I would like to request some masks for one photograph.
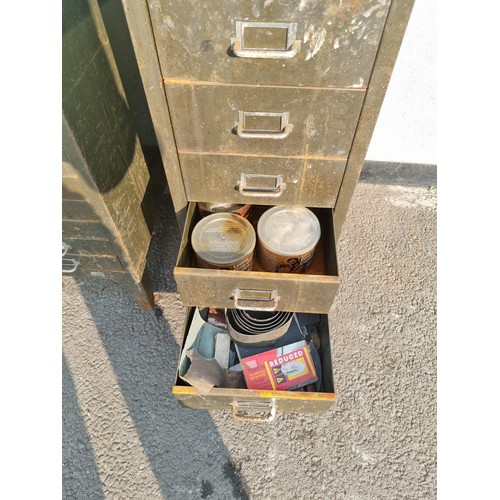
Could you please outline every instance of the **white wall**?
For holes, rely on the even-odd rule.
[[[437,116],[436,93],[436,47],[437,37],[436,6],[434,0],[416,0],[381,111],[367,155],[367,160],[398,162],[437,164],[436,123]]]

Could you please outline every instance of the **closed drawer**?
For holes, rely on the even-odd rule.
[[[305,0],[290,2],[259,0],[240,2],[228,2],[224,0],[157,0],[149,4],[163,75],[170,80],[195,80],[231,83],[329,87],[362,88],[367,85],[384,25],[390,2],[348,0],[341,2],[334,0],[315,1]]]
[[[253,271],[241,271],[198,268],[190,241],[192,230],[200,218],[195,203],[189,203],[184,230],[174,275],[182,303],[187,306],[230,308],[238,307],[242,308],[308,312],[315,313],[328,313],[331,307],[340,282],[338,272],[332,208],[313,209],[321,224],[321,238],[316,248],[311,268],[304,274],[275,273],[265,271],[254,254]]]
[[[68,238],[63,241],[63,246],[68,245],[67,255],[75,256],[76,255],[110,256],[116,256],[117,252],[115,246],[112,241],[104,240],[72,239]]]
[[[239,86],[167,85],[167,92],[177,146],[180,152],[189,151],[246,154],[267,154],[291,156],[306,155],[321,157],[346,157],[349,151],[364,98],[364,92],[289,88],[266,88]]]
[[[298,158],[225,155],[211,154],[192,154],[184,153],[179,155],[187,199],[191,201],[199,201],[271,205],[295,204],[313,207],[334,207],[346,164],[346,160],[326,160],[310,159],[306,156]]]
[[[240,412],[267,412],[268,416],[277,412],[311,413],[322,414],[332,407],[336,400],[333,376],[333,371],[328,315],[319,316],[318,332],[320,336],[320,346],[319,351],[322,368],[322,380],[320,392],[288,391],[261,391],[244,389],[214,388],[206,395],[200,395],[199,391],[182,380],[177,371],[175,384],[171,391],[183,407],[199,409],[232,409],[234,418],[240,419]],[[188,308],[185,321],[183,348],[195,308]]]
[[[88,271],[125,271],[120,261],[117,256],[101,256],[79,255],[73,255],[67,254],[63,259],[63,273],[68,274],[77,274],[83,270]]]
[[[109,240],[113,239],[110,233],[100,222],[93,222],[73,220],[62,220],[63,240],[67,238],[93,239]]]

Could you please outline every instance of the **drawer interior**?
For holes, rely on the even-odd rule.
[[[229,409],[235,406],[248,406],[252,408],[252,403],[256,406],[272,403],[278,411],[289,412],[323,413],[331,407],[336,400],[333,375],[333,367],[331,353],[331,344],[328,320],[328,314],[314,315],[318,319],[317,328],[320,338],[320,346],[319,350],[322,372],[322,380],[319,392],[307,392],[303,390],[284,391],[239,389],[227,388],[213,388],[208,394],[203,395],[195,388],[180,378],[178,368],[176,372],[175,386],[171,389],[174,395],[183,407],[203,409]],[[195,311],[195,307],[187,308],[181,352],[185,345],[191,322]]]
[[[317,208],[311,208],[320,221],[321,229],[321,237],[317,245],[313,261],[308,271],[302,274],[295,274],[296,277],[311,275],[323,275],[338,276],[338,269],[335,248],[331,246],[332,232],[332,210],[328,208],[323,209]],[[189,224],[187,241],[182,241],[177,267],[197,268],[196,258],[190,242],[191,234],[197,223],[202,219],[196,207],[196,203],[191,203],[190,211],[192,216],[190,218]],[[252,208],[252,224],[256,230],[258,220],[264,211],[269,209],[269,206],[254,205]],[[272,275],[275,273],[268,273],[259,260],[257,253],[255,251],[252,271],[257,272],[265,272]]]
[[[333,210],[329,208],[310,208],[318,217],[321,227],[321,237],[316,249],[312,264],[308,271],[301,274],[268,272],[260,264],[257,251],[254,255],[254,263],[252,271],[241,271],[199,268],[197,264],[194,252],[191,245],[191,234],[196,224],[201,218],[195,203],[191,202],[189,206],[184,230],[174,275],[183,304],[187,306],[234,307],[233,291],[237,289],[254,290],[268,290],[278,293],[280,300],[274,309],[278,310],[328,313],[340,281],[338,270],[333,218]],[[253,214],[252,224],[256,225],[259,215],[270,207],[252,206]]]

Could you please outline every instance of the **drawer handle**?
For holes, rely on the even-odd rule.
[[[232,415],[235,420],[243,422],[254,422],[263,423],[272,422],[276,416],[276,405],[274,399],[269,402],[235,401],[232,405]],[[268,416],[258,417],[244,416],[240,414],[240,410],[248,414],[251,410],[261,412],[269,410]]]
[[[293,127],[293,125],[288,123],[289,117],[289,113],[287,112],[276,113],[270,112],[253,112],[239,111],[238,114],[239,121],[235,125],[236,133],[240,138],[261,139],[283,139],[287,138]],[[281,119],[281,126],[280,130],[257,130],[245,129],[245,119],[252,116],[265,117],[277,117]]]
[[[65,273],[73,273],[77,268],[80,263],[80,262],[75,259],[71,258],[63,258],[62,261],[62,272]]]
[[[286,183],[284,183],[282,175],[256,174],[248,174],[242,173],[240,179],[237,183],[238,190],[243,195],[248,196],[271,197],[278,197],[282,195],[286,187]]]
[[[236,21],[236,37],[231,39],[231,48],[234,55],[241,58],[256,58],[279,59],[290,59],[296,56],[300,50],[301,44],[300,40],[296,40],[297,27],[297,23],[286,23],[252,22]],[[266,48],[257,48],[245,47],[245,42],[244,38],[245,28],[286,29],[286,49]]]
[[[69,245],[67,245],[63,240],[62,245],[62,257],[64,257],[71,248]]]
[[[276,290],[259,290],[235,289],[230,298],[234,300],[234,309],[247,310],[274,311],[278,305],[279,297]]]

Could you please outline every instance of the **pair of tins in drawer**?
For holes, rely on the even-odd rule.
[[[337,262],[333,216],[333,210],[329,208],[317,208],[313,210],[319,220],[321,229],[321,237],[316,247],[312,264],[307,273],[299,274],[267,272],[254,261],[253,271],[244,271],[198,268],[191,244],[191,234],[200,217],[195,203],[189,203],[184,230],[174,275],[182,303],[186,306],[190,306],[302,312],[327,314],[331,307],[340,282]]]

